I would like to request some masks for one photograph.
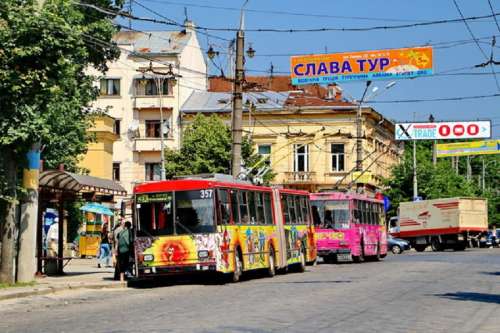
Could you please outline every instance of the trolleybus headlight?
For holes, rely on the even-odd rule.
[[[154,256],[151,254],[145,254],[144,257],[144,261],[152,261],[154,260]]]
[[[198,257],[201,258],[208,258],[209,256],[209,251],[205,250],[200,250],[202,251],[198,251]]]

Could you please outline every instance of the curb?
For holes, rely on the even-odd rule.
[[[49,286],[42,289],[38,289],[32,290],[15,292],[3,295],[0,292],[0,301],[4,300],[34,296],[38,296],[57,293],[62,291],[82,289],[112,289],[127,288],[127,283],[114,283],[112,284],[93,284],[71,285],[53,287]]]

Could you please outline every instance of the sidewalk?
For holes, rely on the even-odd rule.
[[[36,284],[32,286],[22,287],[15,287],[0,289],[0,300],[32,296],[35,295],[44,295],[54,293],[59,291],[85,288],[90,289],[113,288],[125,288],[126,284],[113,280],[114,268],[97,268],[96,263],[96,259],[74,259],[64,268],[65,276],[48,276],[35,279]]]

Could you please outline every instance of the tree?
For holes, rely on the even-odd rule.
[[[13,239],[15,235],[15,208],[18,202],[18,175],[25,161],[25,155],[35,142],[42,145],[42,158],[47,160],[47,167],[53,167],[62,162],[71,167],[76,166],[78,155],[84,153],[89,137],[86,131],[92,123],[91,112],[88,106],[97,96],[97,90],[93,85],[95,78],[85,74],[86,67],[92,66],[102,71],[106,71],[106,62],[117,58],[119,54],[117,47],[108,44],[116,30],[111,20],[113,15],[103,14],[87,7],[83,7],[70,0],[47,0],[39,13],[35,11],[36,0],[2,0],[0,4],[0,95],[0,153],[3,158],[0,162],[0,173],[6,176],[0,180],[0,200],[4,208],[0,215],[5,217],[2,226],[2,253],[0,281],[12,282]],[[111,11],[121,8],[122,0],[90,0],[86,2]]]
[[[488,199],[489,213],[488,211],[490,225],[500,224],[500,200],[498,199],[499,189],[498,163],[491,163],[487,172],[487,182],[490,186],[483,192],[478,184],[477,180],[467,181],[466,177],[460,175],[465,173],[466,166],[462,164],[458,174],[451,168],[451,163],[450,158],[439,158],[435,167],[432,163],[432,142],[428,141],[423,141],[416,144],[417,150],[417,159],[418,193],[423,199],[431,199],[455,197],[476,197],[480,196]],[[390,198],[393,204],[389,214],[396,215],[396,210],[400,202],[407,201],[411,201],[413,197],[413,149],[412,145],[408,145],[400,163],[393,168],[391,177],[383,181],[387,187],[386,193]],[[473,171],[478,175],[480,168],[473,165]],[[486,158],[489,160],[494,159],[498,159],[498,156]],[[480,159],[476,159],[476,163],[480,163]]]
[[[214,115],[208,116],[197,114],[192,123],[184,130],[181,148],[177,150],[166,149],[165,154],[165,161],[166,177],[169,179],[177,175],[184,175],[206,173],[230,173],[231,151],[231,131],[218,116]],[[242,145],[242,157],[245,167],[251,169],[263,157],[253,151],[253,142],[248,137],[244,137]],[[274,176],[271,170],[264,176],[264,182],[269,182]],[[257,167],[248,174],[250,179],[257,174]]]

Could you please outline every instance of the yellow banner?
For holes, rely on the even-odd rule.
[[[368,171],[367,171],[363,173],[359,171],[355,171],[357,172],[353,172],[352,177],[353,182],[358,183],[362,183],[367,184],[365,183],[370,183],[372,179],[372,173]]]
[[[465,156],[472,155],[499,154],[500,150],[500,140],[483,140],[481,141],[459,142],[455,143],[443,144],[437,144],[436,148],[437,152],[437,157]]]

